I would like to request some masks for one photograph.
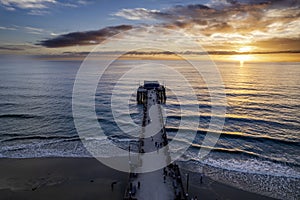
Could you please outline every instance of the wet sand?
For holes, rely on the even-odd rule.
[[[190,197],[194,197],[197,196],[199,200],[200,199],[211,200],[247,200],[273,200],[273,198],[267,197],[253,193],[252,193],[235,188],[232,187],[212,180],[206,177],[203,178],[203,183],[201,184],[191,184],[189,189]]]
[[[57,200],[62,199],[67,200],[72,199],[92,199],[111,200],[122,199],[127,185],[128,178],[128,174],[114,170],[101,164],[100,162],[92,158],[38,158],[34,159],[0,159],[0,194],[1,200],[5,200],[12,199],[16,200],[23,199],[21,200],[53,199]],[[191,182],[189,187],[190,197],[196,196],[200,199],[214,200],[229,199],[233,200],[238,199],[250,200],[253,199],[261,199],[266,200],[271,198],[264,197],[256,194],[247,192],[213,181],[207,177],[203,177],[203,184]],[[112,191],[111,184],[115,182],[114,186]]]
[[[274,198],[269,197],[254,193],[246,191],[227,185],[216,181],[204,175],[202,175],[202,182],[200,179],[200,175],[198,174],[196,175],[187,170],[181,169],[181,170],[183,177],[184,188],[186,189],[187,188],[186,181],[186,175],[188,172],[190,177],[189,180],[189,197],[191,198],[197,196],[198,199],[213,200],[259,200],[274,200]]]
[[[66,200],[87,199],[110,199],[115,200],[123,197],[128,178],[128,174],[111,169],[101,164],[96,159],[88,158],[39,158],[35,159],[0,159],[0,200],[12,199],[16,200],[20,199],[25,200],[46,199],[57,200],[62,199]],[[116,182],[113,189],[111,187],[112,182]]]

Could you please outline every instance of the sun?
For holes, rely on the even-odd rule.
[[[242,46],[244,47],[240,47],[238,50],[238,52],[249,52],[253,49],[252,48],[251,46]]]
[[[252,60],[252,56],[250,55],[233,55],[232,59],[240,62],[240,66],[242,67],[244,63],[244,62]]]
[[[243,67],[244,66],[244,62],[250,61],[253,60],[253,56],[248,54],[241,54],[239,55],[233,55],[233,60],[239,61],[240,63],[240,67]]]
[[[244,46],[240,47],[237,51],[238,53],[242,53],[243,54],[233,55],[232,59],[233,57],[233,60],[239,61],[240,63],[240,67],[243,67],[244,66],[244,62],[252,60],[252,55],[246,54],[244,53],[252,52],[250,51],[254,49],[250,46]]]

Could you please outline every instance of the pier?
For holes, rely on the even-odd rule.
[[[171,158],[167,148],[165,148],[163,153],[158,154],[162,147],[165,147],[168,143],[167,134],[165,128],[161,107],[166,101],[166,90],[164,86],[160,85],[158,81],[144,81],[144,85],[140,86],[137,91],[137,103],[143,105],[143,109],[142,130],[140,134],[140,137],[137,148],[141,156],[138,157],[137,164],[133,166],[137,168],[142,168],[152,164],[153,160],[143,158],[143,153],[152,152],[157,152],[157,156],[154,162],[165,163],[166,167],[152,172],[142,173],[135,173],[135,171],[143,171],[133,169],[129,176],[129,182],[124,197],[125,200],[177,200],[183,200],[187,199],[185,194],[179,167],[176,163],[168,164]],[[130,146],[129,148],[129,157],[130,155]]]

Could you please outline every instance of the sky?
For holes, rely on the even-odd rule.
[[[144,29],[145,34],[149,34],[149,29],[155,37],[161,36],[161,29],[168,29],[163,37],[168,37],[169,31],[178,31],[194,39],[203,49],[183,49],[186,54],[200,55],[204,48],[209,54],[223,58],[229,55],[241,54],[240,59],[247,59],[251,57],[270,58],[270,54],[280,54],[281,60],[294,61],[299,61],[300,45],[300,0],[202,0],[198,1],[188,0],[98,0],[81,0],[77,1],[65,0],[0,0],[0,54],[59,55],[82,55],[92,50],[97,44],[101,43],[118,34],[125,37],[127,32],[136,30],[139,36]],[[130,39],[133,43],[138,43],[137,36],[131,32]],[[117,45],[109,51],[118,51],[121,47]],[[144,51],[139,54],[150,54]]]

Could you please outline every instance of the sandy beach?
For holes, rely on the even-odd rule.
[[[268,197],[253,193],[249,192],[236,188],[230,186],[213,180],[207,177],[208,176],[203,176],[202,182],[201,184],[199,179],[199,181],[191,181],[189,187],[189,197],[193,197],[197,196],[198,199],[213,200],[242,200],[240,199],[247,200],[272,200],[273,198]],[[183,174],[187,171],[182,170]]]
[[[118,172],[103,165],[95,159],[87,158],[39,158],[35,159],[0,159],[0,195],[2,200],[11,199],[32,199],[30,200],[39,199],[113,199],[122,199],[127,181],[128,176],[126,173]],[[111,184],[115,182],[114,186],[112,191]]]
[[[103,165],[93,158],[36,158],[32,159],[0,159],[0,195],[2,200],[13,199],[31,200],[40,199],[103,199],[107,200],[122,199],[127,185],[128,178],[128,174],[111,169]],[[213,181],[207,177],[203,177],[203,184],[190,182],[190,197],[196,196],[200,199],[216,200],[225,199],[271,199],[259,195],[247,192]],[[114,184],[113,191],[111,186],[114,181]]]

